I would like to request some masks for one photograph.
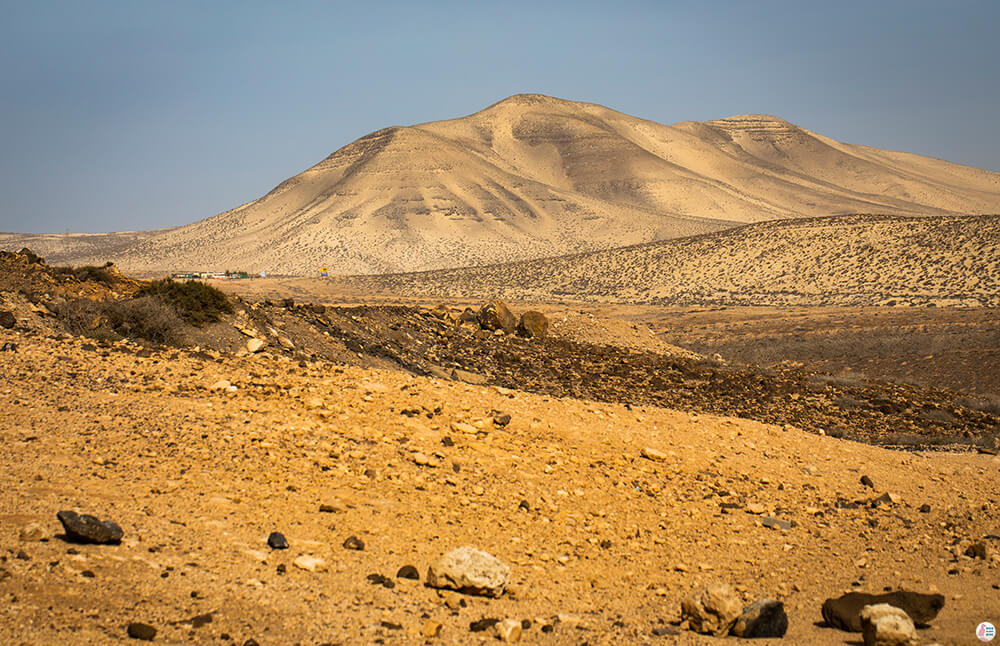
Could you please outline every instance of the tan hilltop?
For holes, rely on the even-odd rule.
[[[233,269],[279,273],[315,273],[322,265],[339,274],[397,272],[495,263],[598,250],[717,231],[745,222],[854,213],[919,215],[974,214],[1000,211],[1000,175],[925,157],[844,144],[767,115],[747,115],[706,122],[684,122],[668,126],[626,115],[604,107],[536,95],[516,95],[465,118],[378,130],[342,148],[318,164],[284,182],[259,199],[206,220],[137,240],[131,247],[106,253],[128,270]]]

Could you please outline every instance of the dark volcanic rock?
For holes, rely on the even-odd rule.
[[[547,333],[549,324],[546,316],[540,312],[536,311],[527,311],[522,314],[516,331],[522,336],[540,339],[545,337]]]
[[[102,521],[91,515],[79,515],[72,511],[59,511],[56,516],[61,523],[69,540],[82,543],[107,544],[119,544],[123,536],[123,530],[113,521]]]
[[[407,565],[400,568],[397,573],[397,578],[402,578],[414,580],[419,580],[419,573],[415,566]]]
[[[0,328],[8,329],[13,328],[16,324],[16,320],[12,312],[0,310]]]
[[[860,483],[864,486],[870,488],[874,488],[874,484],[870,477],[866,475],[863,475],[860,480]]]
[[[272,532],[268,537],[267,542],[268,546],[273,549],[288,549],[289,547],[287,540],[283,534],[279,532]]]
[[[974,558],[986,560],[988,557],[988,552],[985,543],[981,542],[977,542],[969,546],[965,551],[965,555],[971,558]]]
[[[351,536],[345,540],[343,544],[344,548],[352,550],[360,551],[364,550],[365,546],[363,541],[355,536]]]
[[[481,308],[478,314],[478,321],[481,327],[486,330],[493,331],[501,329],[507,334],[512,334],[517,330],[518,321],[502,301],[497,300],[486,304]]]
[[[755,602],[745,608],[731,630],[733,635],[744,638],[779,638],[784,636],[788,627],[788,618],[782,602],[771,599],[763,599]]]
[[[142,623],[134,622],[127,625],[127,634],[130,638],[147,641],[152,641],[155,637],[157,633],[157,629],[152,626]]]
[[[500,620],[495,618],[484,618],[477,621],[470,622],[469,626],[471,632],[482,632],[487,630],[500,622]]]
[[[854,632],[861,632],[860,610],[866,605],[887,604],[902,609],[918,625],[925,625],[935,618],[945,604],[945,597],[940,594],[927,594],[909,591],[896,591],[877,595],[858,592],[851,592],[836,598],[827,599],[822,606],[822,615],[827,624],[845,631]]]

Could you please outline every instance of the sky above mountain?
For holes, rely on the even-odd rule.
[[[389,125],[405,125],[467,115],[514,93],[531,92],[596,103],[664,124],[765,112],[842,141],[927,155],[995,171],[1000,170],[1000,131],[993,116],[1000,99],[994,68],[1000,52],[994,29],[1000,22],[1000,4],[991,1],[943,3],[912,1],[816,3],[784,2],[510,2],[504,3],[414,2],[76,2],[54,1],[31,3],[0,1],[0,224],[0,231],[47,232],[145,229],[189,223],[244,203],[364,134]]]

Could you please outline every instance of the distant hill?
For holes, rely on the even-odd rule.
[[[1000,306],[1000,215],[960,217],[948,216],[916,217],[855,215],[758,223],[716,233],[610,250],[520,263],[384,276],[359,276],[334,279],[337,285],[362,294],[393,294],[470,299],[502,298],[522,300],[681,305],[916,305]]]
[[[706,122],[684,122],[669,126],[629,116],[601,106],[536,95],[516,95],[467,117],[407,127],[391,127],[366,135],[248,204],[190,225],[146,234],[125,248],[108,248],[94,257],[78,244],[65,257],[82,261],[114,260],[127,270],[226,269],[315,274],[321,266],[340,274],[390,272],[477,265],[605,249],[717,231],[740,224],[779,219],[861,213],[908,215],[944,215],[1000,212],[1000,175],[925,157],[844,144],[767,115],[747,115]]]

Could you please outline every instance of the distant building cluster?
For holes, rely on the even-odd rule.
[[[238,271],[215,272],[183,271],[171,272],[171,278],[176,279],[218,279],[225,280],[248,279],[254,277],[266,278],[266,272],[264,271],[252,275],[248,272]]]

